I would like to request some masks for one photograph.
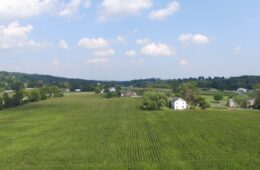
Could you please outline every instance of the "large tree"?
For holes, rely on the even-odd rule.
[[[254,87],[254,91],[255,103],[255,107],[256,109],[260,109],[260,84],[258,84]]]
[[[146,92],[143,97],[143,103],[141,107],[144,110],[158,110],[162,108],[163,107],[167,106],[168,100],[166,95],[160,93],[152,92]]]
[[[224,96],[222,92],[216,92],[218,93],[214,94],[214,97],[213,95],[215,102],[216,100],[219,104],[219,100],[220,102],[222,100]]]
[[[202,109],[205,109],[210,108],[210,104],[205,100],[206,99],[202,97],[198,97],[197,102],[198,106]]]
[[[198,88],[196,83],[192,82],[188,82],[190,83],[185,83],[181,85],[180,90],[180,96],[187,101],[188,104],[193,108],[195,108],[196,107],[199,95],[199,88]]]
[[[23,103],[23,101],[24,95],[22,90],[19,91],[18,90],[12,98],[12,105],[13,107],[16,106],[24,104]]]

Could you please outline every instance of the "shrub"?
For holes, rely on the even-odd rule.
[[[18,90],[12,98],[12,107],[18,106],[23,104],[23,100],[24,96],[23,92],[20,90],[19,92]]]
[[[222,92],[217,92],[219,93],[214,94],[213,98],[214,96],[214,100],[218,102],[222,100],[224,96]]]
[[[248,98],[249,100],[248,96],[244,95],[238,95],[234,97],[235,102],[241,107],[243,108],[247,108],[248,106]]]
[[[38,89],[35,89],[31,91],[29,95],[29,101],[32,102],[40,101],[41,99],[41,95]]]
[[[202,109],[206,109],[210,107],[210,104],[206,102],[205,98],[201,97],[200,96],[197,100],[197,102],[198,106]]]
[[[1,111],[4,107],[4,101],[2,97],[0,97],[0,109]]]
[[[143,97],[143,103],[141,107],[141,109],[146,110],[157,110],[161,109],[161,108],[166,106],[168,102],[167,96],[159,93],[151,92],[146,92]]]
[[[4,108],[8,108],[12,107],[12,98],[10,97],[9,96],[7,93],[4,93],[3,98]]]

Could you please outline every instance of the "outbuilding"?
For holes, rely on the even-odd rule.
[[[81,92],[81,89],[75,89],[75,92]]]

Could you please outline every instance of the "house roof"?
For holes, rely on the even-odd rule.
[[[173,102],[174,102],[180,99],[185,101],[185,100],[179,97],[173,97],[170,99],[172,103]]]

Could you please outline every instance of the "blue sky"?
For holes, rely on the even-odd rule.
[[[1,0],[0,5],[0,70],[45,74],[68,77],[89,79],[108,80],[126,80],[143,78],[158,77],[162,79],[204,76],[221,76],[260,75],[260,42],[260,1],[255,0],[247,1],[226,1],[222,0],[194,1],[181,0],[177,1],[163,0],[84,0],[22,0]]]

